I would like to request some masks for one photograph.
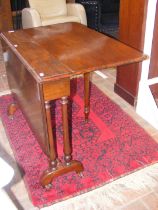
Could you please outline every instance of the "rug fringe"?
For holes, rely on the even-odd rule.
[[[103,186],[89,192],[80,195],[61,202],[60,202],[48,207],[42,208],[42,210],[86,210],[101,210],[111,208],[113,207],[114,203],[118,205],[123,205],[127,199],[126,194],[125,192],[130,191],[136,191],[136,193],[146,190],[148,191],[150,190],[158,184],[158,163],[157,163],[147,167],[136,172],[120,178]]]

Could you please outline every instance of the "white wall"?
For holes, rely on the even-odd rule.
[[[158,83],[158,78],[156,78],[148,80],[149,68],[150,62],[150,58],[142,63],[142,72],[140,81],[139,86],[138,95],[138,99],[136,108],[136,112],[143,118],[147,121],[153,126],[157,129],[158,129],[158,108],[153,97],[151,92],[149,88],[149,85],[153,84]],[[150,56],[151,54],[152,43],[153,37],[154,24],[155,20],[156,6],[157,0],[149,0],[148,7],[145,36],[144,50],[144,54],[145,53]]]

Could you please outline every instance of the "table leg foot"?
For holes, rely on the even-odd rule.
[[[85,117],[85,122],[88,123],[89,119],[89,107],[85,107],[84,111]]]
[[[44,187],[48,190],[51,190],[52,188],[52,184],[49,184]]]
[[[83,178],[83,173],[81,172],[77,174],[79,175],[79,177]]]
[[[8,110],[8,117],[11,119],[13,119],[13,116],[16,111],[18,108],[17,104],[13,103],[9,105]]]
[[[50,189],[52,181],[59,176],[60,176],[67,173],[74,171],[78,174],[80,175],[84,169],[82,164],[81,162],[76,160],[72,160],[71,162],[72,163],[68,165],[59,163],[56,169],[57,170],[55,170],[51,168],[47,169],[43,174],[40,179],[40,182],[42,186],[48,189]]]

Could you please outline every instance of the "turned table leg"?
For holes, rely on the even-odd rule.
[[[55,141],[53,137],[52,127],[51,122],[51,117],[50,106],[49,102],[45,102],[46,115],[47,125],[48,134],[49,140],[49,146],[50,150],[49,154],[50,162],[49,168],[45,171],[44,172],[41,177],[40,182],[42,186],[47,188],[47,189],[51,188],[53,179],[64,174],[69,172],[74,171],[79,174],[84,170],[83,167],[82,163],[76,160],[72,160],[72,150],[69,135],[68,121],[67,104],[68,102],[67,97],[62,97],[61,99],[62,111],[63,129],[63,133],[64,149],[63,147],[64,153],[64,163],[62,164],[57,158],[57,152],[55,148],[56,148]]]
[[[47,101],[45,103],[46,116],[47,124],[48,135],[49,145],[49,152],[50,156],[49,154],[50,162],[49,169],[45,171],[44,172],[40,180],[41,184],[47,188],[51,187],[51,183],[53,178],[54,175],[55,177],[55,172],[57,168],[57,162],[58,164],[57,157],[57,153],[55,147],[56,149],[55,145],[55,141],[53,135],[51,119],[50,103],[51,102]]]
[[[55,141],[53,135],[52,127],[51,118],[50,103],[51,102],[47,101],[45,102],[46,116],[47,120],[48,136],[49,142],[50,158],[50,162],[51,160],[50,164],[52,168],[52,170],[56,170],[57,166],[57,153],[55,147],[56,149],[55,145]]]
[[[69,136],[68,118],[68,111],[67,107],[68,101],[68,96],[67,98],[66,96],[61,98],[62,112],[63,129],[63,133],[64,149],[63,147],[64,155],[64,162],[63,174],[66,173],[73,171],[74,171],[79,174],[84,170],[83,166],[81,162],[76,160],[72,160],[72,148]]]
[[[63,133],[64,149],[63,147],[64,155],[64,159],[65,163],[67,166],[71,164],[72,157],[71,152],[72,154],[72,150],[69,136],[68,119],[68,113],[67,109],[68,99],[67,97],[62,97],[61,99],[62,109],[62,113],[63,129]]]
[[[84,108],[85,120],[87,123],[88,119],[90,110],[90,73],[85,73],[84,76]]]

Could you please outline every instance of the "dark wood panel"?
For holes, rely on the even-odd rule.
[[[134,104],[134,98],[137,96],[138,86],[139,85],[138,82],[140,78],[141,72],[141,64],[137,63],[138,64],[132,64],[124,66],[118,67],[117,74],[116,82],[117,86],[121,86],[119,87],[125,90],[123,91],[130,95],[133,99],[132,102],[133,100],[132,104]]]
[[[44,100],[46,101],[62,98],[60,97],[69,96],[70,94],[70,78],[66,78],[64,79],[59,80],[52,82],[54,83],[50,82],[47,82],[43,84],[43,90]]]
[[[148,0],[121,0],[120,9],[120,19],[119,40],[141,51],[143,51],[144,41],[145,31],[145,27],[147,12]],[[141,65],[139,64],[132,64],[127,66],[119,67],[117,69],[117,74],[115,86],[115,92],[119,94],[121,96],[127,101],[131,104],[134,105],[136,104],[138,91],[138,84],[140,79],[141,69]],[[130,97],[130,102],[129,100]]]
[[[147,12],[148,0],[121,0],[120,9],[120,16],[119,23],[120,27],[119,34],[119,40],[139,50],[143,50],[144,42],[144,34],[145,30],[146,18]]]
[[[29,72],[23,65],[12,51],[8,49],[9,57],[9,61],[7,64],[7,73],[9,85],[12,92],[16,100],[18,100],[18,104],[19,104],[25,116],[28,120],[29,124],[37,138],[43,150],[46,154],[49,154],[49,150],[47,140],[48,142],[47,135],[45,125],[47,124],[42,122],[45,122],[45,117],[44,108],[42,105],[41,101],[42,101],[40,89],[41,87],[36,82]]]
[[[154,77],[158,77],[158,3],[157,1],[156,11],[155,24],[154,29],[153,40],[152,47],[151,56],[151,60],[149,70],[149,79]]]
[[[11,9],[10,0],[1,0],[0,3],[0,31],[6,31],[11,30],[13,26],[12,25],[12,20]]]
[[[12,29],[12,22],[11,11],[10,0],[0,0],[0,32],[4,31],[8,31],[8,30]],[[0,75],[2,75],[6,74],[5,70],[4,68],[0,68]],[[0,52],[1,54],[1,49]]]

